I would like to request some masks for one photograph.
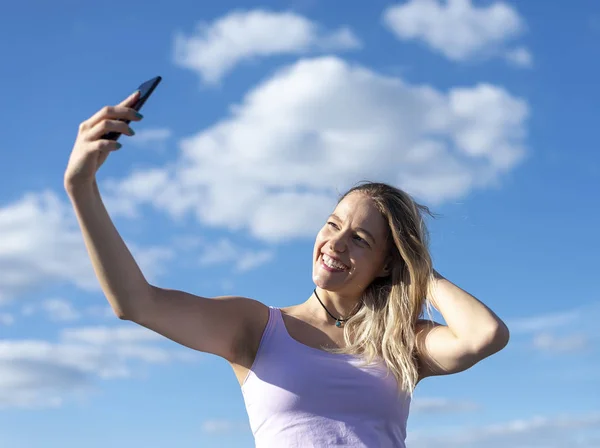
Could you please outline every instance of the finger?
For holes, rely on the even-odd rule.
[[[84,131],[92,128],[102,121],[108,119],[115,119],[127,122],[140,120],[144,117],[133,109],[120,105],[118,106],[106,106],[101,109],[89,119],[80,125],[80,129]]]
[[[88,119],[81,123],[80,128],[83,130],[92,128],[100,121],[105,118],[119,118],[127,120],[138,120],[142,118],[141,114],[140,114],[129,106],[133,106],[139,97],[139,89],[132,94],[118,105],[116,106],[105,106]]]
[[[120,103],[119,102],[119,106],[129,107],[133,106],[138,99],[139,99],[140,92],[141,91],[137,90],[134,92]]]
[[[94,151],[115,151],[121,149],[122,145],[121,143],[111,140],[100,139],[95,141],[91,143],[90,149]]]
[[[93,128],[90,129],[85,138],[85,139],[89,141],[93,141],[103,139],[106,134],[114,132],[114,133],[123,134],[131,136],[135,134],[132,128],[124,121],[108,119],[104,119],[96,124]]]

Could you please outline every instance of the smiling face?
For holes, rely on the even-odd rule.
[[[384,267],[388,250],[388,225],[372,200],[364,193],[352,192],[339,203],[318,234],[315,243],[313,257],[313,281],[319,288],[357,299],[375,278],[388,274]]]

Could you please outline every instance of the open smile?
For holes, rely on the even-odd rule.
[[[342,272],[346,271],[350,268],[338,260],[333,258],[326,254],[321,254],[321,266],[325,269],[331,272]]]

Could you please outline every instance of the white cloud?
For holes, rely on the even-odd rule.
[[[219,434],[226,433],[234,431],[243,431],[245,430],[250,431],[249,423],[245,422],[237,421],[221,419],[214,419],[203,421],[201,427],[203,432],[213,434]]]
[[[503,448],[507,447],[522,448],[558,448],[571,447],[590,448],[597,445],[586,444],[586,431],[600,429],[600,413],[595,413],[580,415],[570,415],[550,417],[542,417],[538,416],[527,419],[517,420],[480,427],[465,427],[441,433],[433,434],[431,429],[426,432],[411,432],[407,438],[408,446],[416,448],[443,447],[478,448],[484,446],[488,448]]]
[[[44,312],[51,321],[72,321],[77,320],[81,317],[81,313],[75,309],[71,303],[62,299],[48,299],[38,303],[29,304],[23,307],[23,315],[32,315],[40,311]]]
[[[81,317],[79,312],[68,302],[63,300],[57,299],[49,299],[42,302],[42,307],[49,315],[51,320],[62,321],[70,321],[79,319]]]
[[[240,272],[246,272],[254,269],[270,261],[274,258],[274,252],[269,250],[263,250],[259,251],[252,251],[243,253],[239,260],[236,260],[236,264],[237,268]]]
[[[589,346],[590,340],[585,334],[573,334],[561,336],[557,336],[549,333],[539,333],[533,339],[533,347],[536,349],[544,352],[557,354],[560,353],[566,353],[581,352]]]
[[[105,305],[94,305],[87,307],[84,311],[86,316],[93,318],[107,319],[107,318],[111,319],[115,319],[115,314],[109,304],[105,300]]]
[[[87,291],[97,291],[99,287],[86,252],[82,237],[70,206],[53,192],[46,191],[38,194],[26,194],[20,200],[0,208],[0,233],[3,237],[0,241],[0,304],[6,302],[20,294],[39,289],[51,282],[67,282]],[[132,244],[131,247],[150,277],[158,275],[163,271],[162,264],[173,256],[168,249],[157,247],[139,248]]]
[[[8,313],[0,313],[0,325],[7,326],[9,326],[13,324],[15,319],[13,315]]]
[[[505,56],[508,62],[518,67],[527,68],[531,68],[533,65],[533,57],[528,49],[524,47],[517,47],[517,48],[510,50],[506,52]]]
[[[557,354],[580,353],[592,346],[593,339],[597,339],[598,335],[595,323],[600,315],[600,302],[595,301],[582,304],[574,308],[551,313],[540,314],[523,318],[508,319],[507,324],[512,334],[530,337],[528,345],[537,351],[549,354]]]
[[[146,128],[144,129],[136,129],[135,132],[136,132],[135,136],[127,140],[132,144],[139,146],[148,146],[163,147],[165,143],[172,135],[172,130],[165,128]]]
[[[160,208],[167,208],[174,216],[179,216],[186,210],[195,205],[197,201],[201,199],[197,192],[186,190],[172,180],[169,167],[157,169],[136,170],[126,178],[118,182],[111,180],[103,181],[101,190],[109,193],[103,196],[107,208],[112,216],[126,216],[130,218],[137,218],[141,217],[136,207],[137,203],[152,202]]]
[[[411,412],[424,413],[430,414],[433,413],[451,413],[475,411],[479,409],[479,405],[474,402],[453,400],[442,398],[417,398],[411,405]]]
[[[360,47],[359,41],[348,28],[341,28],[329,33],[324,33],[317,24],[304,17],[291,12],[278,13],[261,10],[233,12],[209,24],[203,23],[198,25],[196,34],[188,37],[178,33],[175,45],[175,60],[179,65],[198,71],[205,83],[216,83],[227,73],[240,63],[260,57],[288,54],[302,54],[312,51],[328,51],[354,49]]]
[[[81,288],[89,290],[96,288],[96,282],[80,234],[77,230],[75,221],[66,205],[53,192],[45,192],[38,194],[26,194],[21,200],[0,208],[0,232],[3,236],[0,242],[0,302],[5,301],[24,291],[41,287],[49,280],[70,282]]]
[[[473,190],[497,185],[505,174],[520,162],[525,152],[525,124],[528,114],[528,104],[497,85],[482,84],[442,92],[428,86],[412,86],[399,78],[384,76],[357,65],[351,65],[334,56],[300,61],[280,71],[248,93],[241,103],[231,107],[231,115],[211,127],[181,142],[181,157],[172,166],[135,173],[127,179],[107,183],[109,197],[119,198],[128,213],[134,213],[138,204],[150,202],[177,218],[188,212],[193,212],[203,224],[235,231],[246,230],[255,237],[267,241],[313,236],[335,203],[338,193],[362,179],[386,181],[402,187],[422,200],[437,203],[462,197]]]
[[[150,247],[141,247],[136,244],[131,242],[127,242],[128,247],[143,273],[146,279],[150,282],[152,282],[168,271],[167,267],[167,263],[175,258],[175,252],[171,248],[158,246]]]
[[[227,239],[222,239],[211,245],[205,245],[200,256],[200,265],[230,264],[239,272],[246,272],[255,268],[272,260],[275,253],[271,250],[259,250],[257,251],[245,249],[235,245],[234,243]]]
[[[102,326],[91,326],[93,327],[70,328],[62,330],[62,339],[69,342],[84,343],[98,346],[105,345],[115,345],[127,343],[134,343],[161,340],[160,335],[143,327],[135,326],[112,327]]]
[[[384,24],[401,40],[419,40],[424,42],[435,51],[439,52],[453,61],[464,61],[475,58],[490,56],[504,48],[505,44],[521,34],[525,28],[524,21],[513,7],[503,2],[497,2],[484,6],[476,6],[469,0],[411,0],[388,8],[384,13]]]
[[[537,332],[565,326],[576,322],[582,315],[582,309],[579,308],[560,312],[509,320],[507,325],[509,326],[511,333],[520,333]]]
[[[171,348],[167,349],[155,343],[160,337],[143,328],[123,326],[119,327],[107,327],[75,328],[63,331],[60,341],[56,343],[38,340],[0,340],[0,408],[34,408],[59,406],[67,399],[90,391],[93,384],[100,379],[126,378],[134,375],[135,363],[160,364],[193,359],[190,353]]]

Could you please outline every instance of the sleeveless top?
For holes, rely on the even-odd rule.
[[[337,446],[352,447],[405,448],[406,427],[410,403],[410,394],[399,392],[395,378],[382,362],[372,366],[362,366],[358,356],[332,353],[303,344],[295,339],[288,333],[280,309],[269,306],[269,319],[261,339],[255,360],[242,385],[242,393],[257,448],[323,448]]]

